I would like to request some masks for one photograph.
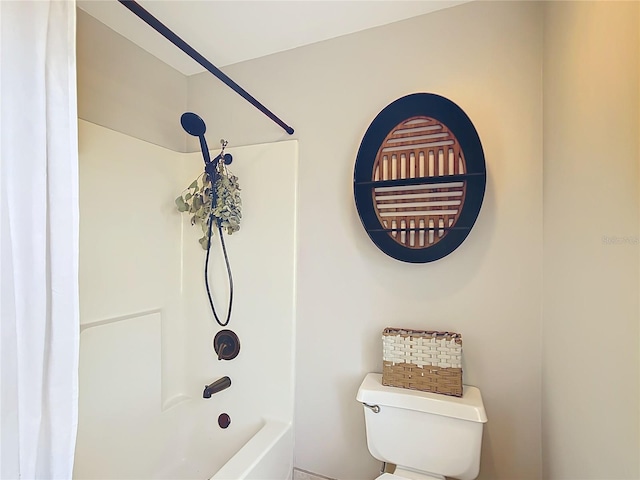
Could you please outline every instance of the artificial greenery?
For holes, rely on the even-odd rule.
[[[199,224],[204,235],[198,241],[206,251],[209,241],[209,216],[213,215],[214,222],[212,233],[217,225],[224,229],[229,235],[239,230],[241,218],[241,207],[240,188],[237,177],[229,172],[223,162],[218,162],[215,186],[215,204],[212,209],[212,185],[208,174],[203,173],[190,184],[175,201],[178,211],[191,214],[191,225]]]

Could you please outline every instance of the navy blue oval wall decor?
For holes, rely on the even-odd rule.
[[[391,103],[378,114],[366,131],[357,154],[354,171],[354,195],[357,210],[366,232],[377,247],[392,258],[411,263],[424,263],[437,260],[451,253],[466,239],[480,212],[486,186],[486,167],[482,146],[476,130],[468,116],[455,103],[439,95],[424,93],[416,93],[401,98]]]

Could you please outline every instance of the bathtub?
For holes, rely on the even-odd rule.
[[[289,480],[292,474],[293,462],[293,435],[291,421],[272,418],[261,418],[257,414],[234,408],[239,403],[231,389],[215,394],[211,399],[195,398],[184,398],[168,409],[154,408],[154,402],[145,401],[142,391],[153,383],[152,379],[143,379],[137,370],[145,363],[138,352],[137,364],[127,360],[130,345],[136,345],[135,334],[129,321],[101,326],[82,333],[86,338],[83,347],[99,349],[92,340],[90,333],[104,341],[105,333],[99,329],[127,329],[128,335],[124,340],[121,332],[114,336],[119,341],[123,368],[118,376],[119,384],[129,386],[135,391],[127,393],[109,381],[97,382],[85,378],[83,383],[91,385],[81,389],[78,436],[73,478],[77,480],[88,479],[134,479],[175,480],[199,479],[226,480],[254,479],[267,480]],[[221,429],[216,419],[221,412],[229,412],[232,420],[228,428]],[[150,326],[154,323],[152,315],[146,321],[138,319],[139,330],[148,335]],[[104,364],[114,373],[115,363],[112,358]],[[81,369],[81,377],[85,376],[87,371],[96,372],[98,366],[94,364],[90,370]],[[146,398],[153,398],[157,393],[151,389]],[[132,383],[134,379],[138,382],[137,390]]]
[[[231,387],[208,398],[202,398],[201,388],[195,387],[191,396],[179,395],[167,402],[161,403],[162,375],[158,365],[161,356],[162,311],[148,311],[84,325],[80,337],[80,390],[78,434],[73,479],[134,479],[179,480],[193,479],[238,480],[242,479],[287,480],[291,478],[293,463],[293,437],[291,420],[265,415],[265,408],[274,401],[262,385],[262,395],[255,395],[255,380],[240,361],[236,363],[238,373],[232,373],[233,382]],[[226,428],[221,428],[217,420],[221,414],[228,414],[232,423]],[[233,365],[221,365],[230,372],[234,372]]]
[[[170,457],[164,461],[167,465],[157,465],[158,469],[146,478],[170,480],[183,479],[238,480],[288,480],[292,479],[293,461],[292,455],[293,449],[293,436],[291,423],[281,421],[273,419],[268,419],[253,436],[218,469],[211,477],[209,472],[215,464],[215,455],[206,456],[202,455],[198,458],[182,458],[177,462]]]
[[[293,450],[293,436],[291,424],[270,419],[241,449],[212,476],[210,480],[249,479],[261,480],[272,479],[291,479],[293,466],[292,454]]]

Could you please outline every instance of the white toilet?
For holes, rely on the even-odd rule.
[[[379,461],[397,465],[393,473],[383,473],[378,480],[431,479],[443,479],[447,477],[463,480],[474,480],[479,472],[483,425],[487,420],[479,388],[464,385],[462,398],[394,387],[382,386],[382,374],[369,373],[361,384],[356,399],[364,405],[368,451]]]

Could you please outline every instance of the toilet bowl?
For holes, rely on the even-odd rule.
[[[397,466],[393,473],[384,473],[377,479],[390,480],[442,480],[446,477],[461,480],[474,480],[479,472],[483,425],[487,420],[480,390],[472,386],[463,386],[463,397],[455,397],[382,385],[382,374],[370,373],[364,379],[355,398],[364,406],[367,445],[372,456],[382,462],[393,464]]]

